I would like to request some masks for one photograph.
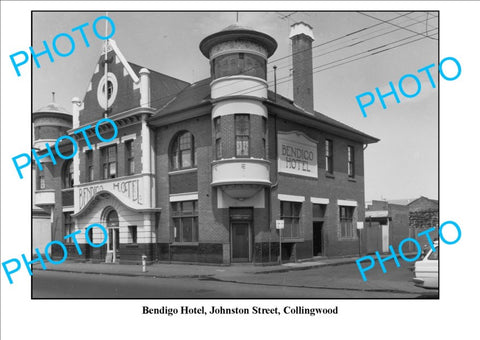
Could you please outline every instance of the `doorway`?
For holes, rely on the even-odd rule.
[[[323,256],[324,254],[324,248],[323,243],[324,239],[323,234],[323,222],[313,222],[313,256]]]
[[[382,224],[381,226],[382,234],[382,251],[385,253],[389,251],[389,228],[388,221],[386,225]]]
[[[119,248],[120,248],[119,243],[120,245],[119,221],[117,212],[115,210],[111,210],[108,214],[106,220],[107,223],[108,237],[107,247],[106,262],[112,262],[114,263],[118,261],[120,257]]]
[[[231,232],[232,258],[232,262],[251,262],[251,247],[250,222],[231,222]]]

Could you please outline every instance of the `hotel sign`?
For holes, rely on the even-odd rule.
[[[313,178],[318,178],[317,144],[315,141],[306,136],[302,133],[295,131],[290,132],[278,132],[278,172]]]
[[[106,180],[99,183],[91,183],[75,187],[76,201],[75,199],[76,207],[76,212],[83,208],[89,203],[91,199],[95,197],[97,193],[104,192],[108,192],[114,195],[118,199],[128,206],[134,208],[145,208],[145,205],[149,207],[149,202],[144,202],[144,198],[147,194],[146,190],[150,190],[150,185],[146,185],[146,181],[148,181],[148,176],[132,176],[125,179],[118,179]]]

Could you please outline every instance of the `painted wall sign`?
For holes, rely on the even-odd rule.
[[[78,207],[77,211],[81,209],[94,197],[97,192],[103,191],[107,191],[113,194],[122,201],[130,205],[137,206],[144,206],[143,198],[145,194],[143,191],[148,189],[144,184],[144,177],[134,178],[135,179],[120,180],[106,181],[96,185],[77,186]]]
[[[278,132],[278,173],[285,173],[314,178],[318,178],[317,145],[315,141],[306,136],[302,133],[295,131],[289,132]]]

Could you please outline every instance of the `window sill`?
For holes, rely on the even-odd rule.
[[[175,242],[171,243],[171,246],[198,246],[199,244],[199,242]]]
[[[177,170],[173,170],[168,172],[168,175],[173,175],[185,173],[195,172],[199,169],[196,167],[194,168],[183,169]]]

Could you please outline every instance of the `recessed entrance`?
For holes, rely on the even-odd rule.
[[[230,224],[231,246],[231,262],[252,262],[252,225],[253,213],[251,208],[230,208]]]
[[[115,210],[111,210],[108,214],[106,219],[108,232],[107,252],[106,257],[106,262],[116,262],[120,259],[119,246],[120,241],[119,228],[119,221],[117,212]]]
[[[245,222],[232,222],[231,226],[232,236],[232,262],[250,262],[250,224]]]
[[[313,256],[323,256],[324,249],[323,244],[323,222],[313,222]]]

